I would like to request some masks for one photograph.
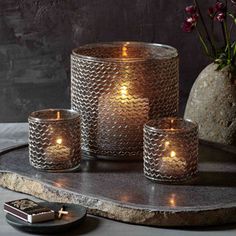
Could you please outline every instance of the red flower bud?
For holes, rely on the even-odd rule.
[[[220,11],[224,9],[225,5],[224,7],[224,3],[220,2],[216,2],[215,7],[216,11]]]
[[[198,15],[191,17],[189,17],[183,22],[182,26],[182,30],[185,32],[191,32],[194,28],[196,25]]]
[[[192,23],[188,22],[189,21],[184,21],[184,23],[182,25],[182,30],[185,32],[191,32],[193,28],[193,27]]]
[[[223,22],[225,19],[225,14],[221,12],[218,14],[217,14],[216,18],[219,22]]]
[[[199,14],[194,14],[190,17],[189,17],[186,19],[187,21],[193,23],[191,24],[196,24],[199,16],[197,15]]]
[[[189,6],[188,5],[185,9],[185,12],[191,15],[196,13],[197,11],[197,10],[196,6],[192,5]]]
[[[192,17],[195,21],[196,23],[199,17],[199,15],[198,14],[194,14],[193,16],[192,14]]]
[[[213,17],[215,12],[213,7],[209,7],[208,10],[208,15],[211,17]]]

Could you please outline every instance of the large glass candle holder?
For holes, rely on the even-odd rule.
[[[74,111],[70,110],[58,109],[49,109],[47,110],[36,111],[30,114],[28,121],[29,121],[29,156],[30,164],[34,167],[41,170],[52,171],[62,171],[71,170],[77,168],[80,162],[80,118],[78,113]]]
[[[147,178],[158,181],[171,181],[169,182],[182,181],[188,179],[197,173],[198,159],[198,147],[199,143],[198,138],[198,126],[193,122],[179,118],[164,118],[150,121],[144,126],[144,173]]]
[[[175,48],[165,45],[131,42],[115,42],[113,43],[93,44],[80,47],[73,50],[71,58],[71,95],[72,109],[78,111],[81,116],[81,134],[82,150],[89,155],[94,155],[101,158],[119,160],[129,160],[142,158],[143,142],[143,125],[150,119],[167,116],[175,116],[178,109],[178,54]]]

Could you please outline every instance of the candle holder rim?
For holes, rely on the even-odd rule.
[[[179,57],[178,50],[175,48],[169,45],[156,43],[152,43],[133,41],[116,41],[114,42],[105,42],[88,44],[75,48],[72,51],[72,55],[83,59],[84,60],[92,61],[113,62],[121,62],[119,63],[126,62],[124,63],[131,62],[136,62],[152,60],[165,59],[170,59],[177,58]],[[109,46],[115,45],[113,46],[120,45],[126,45],[124,44],[135,46],[142,46],[140,45],[147,47],[155,46],[157,48],[163,48],[170,49],[173,51],[172,52],[165,56],[153,57],[132,57],[122,58],[114,57],[104,58],[97,56],[90,56],[83,54],[78,53],[79,48],[80,49],[93,48],[100,46],[110,45]]]
[[[31,119],[32,121],[43,122],[64,122],[66,120],[72,120],[80,118],[80,114],[77,112],[71,109],[61,109],[54,108],[50,109],[44,109],[31,112],[28,118],[29,122]],[[57,111],[66,112],[72,115],[71,117],[64,117],[59,119],[55,118],[42,118],[36,117],[36,113],[40,113],[53,112],[53,111]]]
[[[193,128],[194,129],[198,129],[198,124],[195,122],[189,119],[187,119],[176,117],[163,117],[165,118],[161,118],[154,120],[156,119],[149,120],[144,126],[144,130],[146,129],[150,131],[158,132],[159,133],[164,133],[168,132],[173,133],[182,133],[191,132]],[[184,122],[186,123],[184,124],[189,124],[190,126],[188,127],[170,129],[172,128],[157,128],[159,127],[155,124],[159,121],[157,120],[168,120],[166,119],[171,120],[171,119],[178,120]]]

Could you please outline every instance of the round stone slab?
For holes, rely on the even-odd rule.
[[[200,146],[200,155],[199,174],[194,181],[176,185],[160,184],[150,181],[144,177],[141,162],[114,162],[83,158],[80,168],[76,172],[60,173],[56,173],[40,172],[29,165],[28,154],[28,147],[20,147],[10,150],[2,152],[0,159],[0,185],[13,190],[27,193],[46,200],[58,202],[75,203],[87,207],[88,213],[130,223],[159,226],[192,226],[209,225],[231,223],[236,222],[236,149],[232,147],[203,142]]]

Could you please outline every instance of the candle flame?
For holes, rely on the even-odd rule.
[[[121,90],[121,96],[123,99],[127,98],[128,92],[128,87],[126,85],[122,85]]]
[[[62,145],[62,138],[58,138],[56,141],[56,143],[60,145],[61,143]]]
[[[123,46],[122,49],[122,57],[127,57],[128,55],[127,51],[127,47],[125,46]]]
[[[60,118],[60,113],[61,112],[57,111],[57,118],[55,119],[59,120]]]
[[[171,157],[175,157],[176,156],[176,152],[175,151],[171,151],[170,155]]]
[[[170,129],[173,130],[175,129],[173,128],[172,127],[173,122],[174,124],[174,119],[171,119],[170,123],[171,121],[171,123],[170,127],[171,125]]]
[[[176,207],[176,198],[175,194],[172,194],[169,200],[169,203],[171,207]]]
[[[168,141],[165,142],[165,147],[168,147],[170,144],[170,142]]]
[[[171,198],[169,201],[170,205],[173,207],[175,207],[176,203],[174,198]]]

